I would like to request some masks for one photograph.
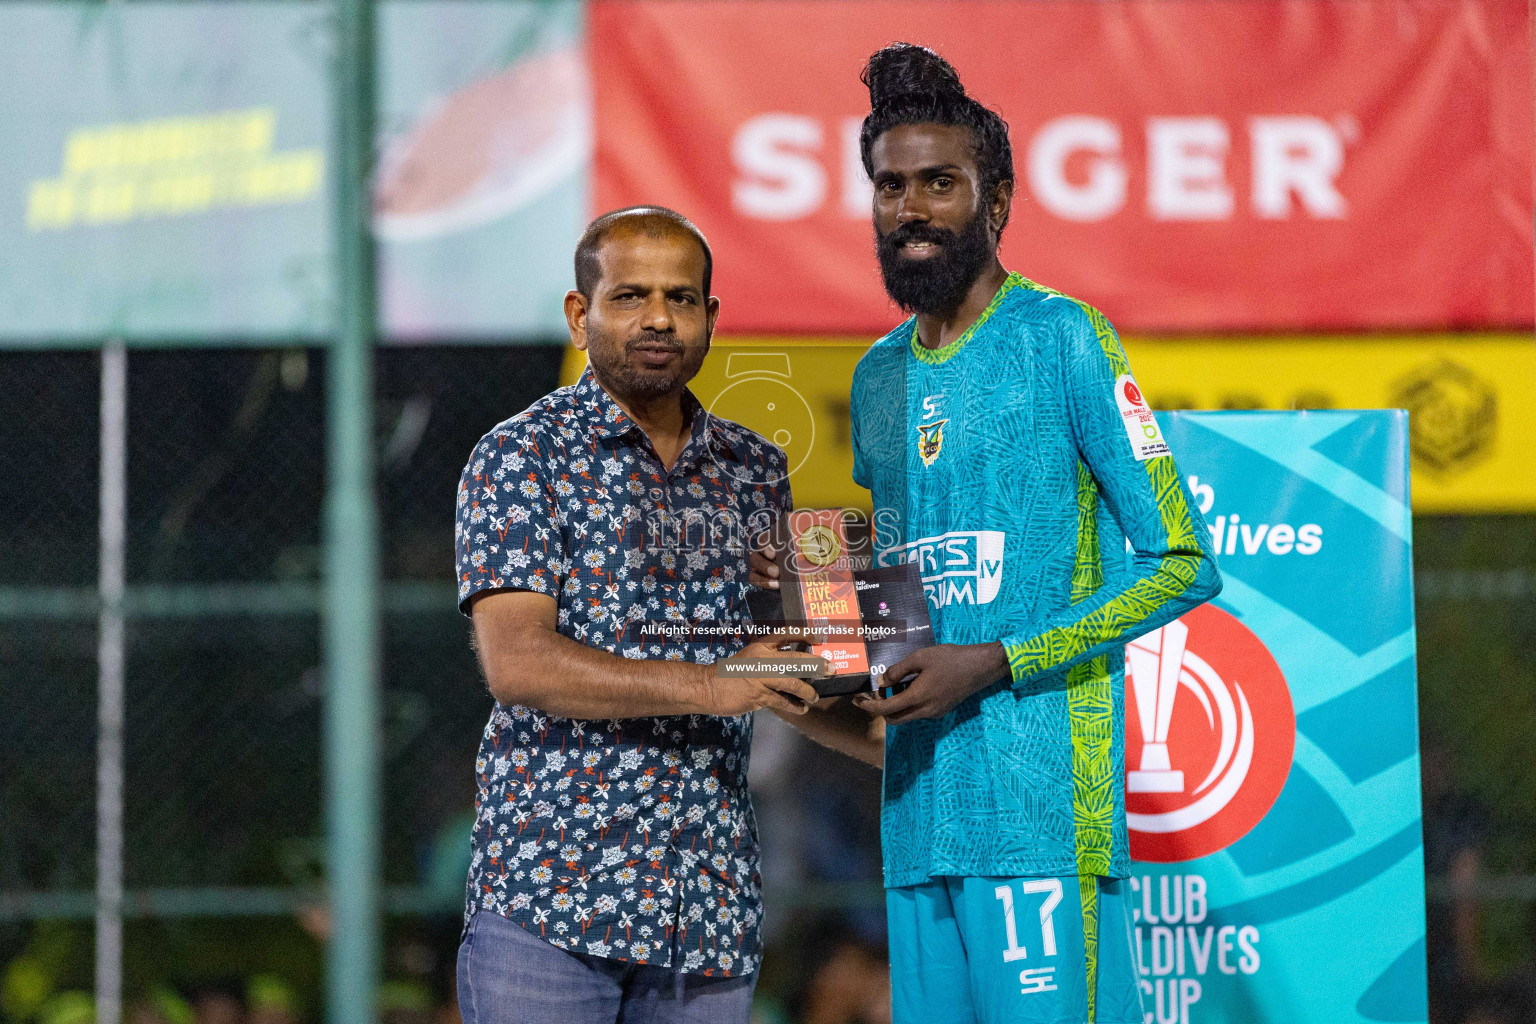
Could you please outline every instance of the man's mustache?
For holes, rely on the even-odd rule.
[[[671,351],[681,351],[687,347],[674,334],[646,331],[629,339],[626,343],[626,351],[632,351],[638,348],[664,349]]]
[[[952,243],[957,236],[954,232],[928,224],[916,222],[900,225],[883,236],[880,242],[889,247],[898,248],[910,242],[924,242],[942,245]]]

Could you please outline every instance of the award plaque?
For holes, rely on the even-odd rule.
[[[829,675],[810,681],[822,697],[872,690],[874,679],[910,652],[933,643],[932,627],[918,566],[910,563],[874,568],[869,523],[838,509],[799,509],[782,516],[770,533],[777,555],[780,590],[754,590],[748,601],[755,621],[811,629],[828,634],[825,642],[811,645],[810,652],[828,661]]]

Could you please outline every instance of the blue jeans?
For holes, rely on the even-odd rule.
[[[458,997],[463,1024],[748,1024],[756,975],[722,978],[676,972],[668,968],[637,964],[565,951],[494,912],[482,910],[474,914],[457,953]]]

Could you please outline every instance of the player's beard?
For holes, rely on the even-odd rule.
[[[907,312],[929,315],[947,316],[958,310],[969,290],[995,255],[995,247],[985,210],[979,210],[959,233],[918,222],[901,225],[883,236],[876,234],[876,249],[885,288],[891,299]],[[902,256],[902,246],[913,241],[936,243],[941,247],[936,255],[921,259]]]

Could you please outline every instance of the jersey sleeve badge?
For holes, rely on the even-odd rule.
[[[1133,378],[1130,374],[1122,374],[1115,382],[1116,401],[1129,439],[1133,456],[1138,462],[1169,455],[1170,451],[1154,415]]]

